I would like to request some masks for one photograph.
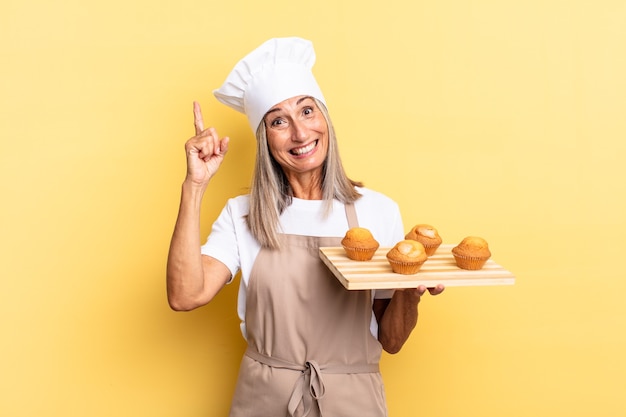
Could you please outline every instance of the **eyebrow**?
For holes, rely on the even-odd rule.
[[[300,105],[301,103],[307,99],[309,99],[313,100],[313,97],[311,96],[303,96],[297,101],[296,105]],[[268,115],[273,112],[279,111],[281,110],[280,107],[276,107],[278,108],[269,109],[271,110],[267,111],[264,117]]]

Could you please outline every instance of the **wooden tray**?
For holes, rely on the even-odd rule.
[[[457,286],[477,286],[512,285],[515,281],[515,276],[490,258],[481,270],[471,271],[458,268],[450,250],[456,245],[448,244],[442,244],[435,253],[427,260],[416,274],[410,275],[403,275],[392,272],[391,268],[386,258],[386,253],[391,249],[387,247],[380,247],[370,261],[352,261],[346,255],[343,247],[321,247],[319,251],[321,259],[347,290],[379,289],[415,288],[419,285],[430,287],[442,284],[448,287]]]

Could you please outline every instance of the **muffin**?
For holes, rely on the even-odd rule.
[[[424,247],[428,256],[433,255],[442,242],[442,239],[439,235],[437,229],[430,225],[426,224],[419,224],[415,226],[405,235],[405,239],[415,240],[421,243]]]
[[[379,246],[379,244],[368,229],[359,227],[355,227],[348,230],[341,242],[349,259],[360,261],[366,261],[372,259],[372,258]]]
[[[399,242],[388,252],[386,256],[393,272],[408,275],[417,273],[428,257],[424,247],[420,242],[408,239]]]
[[[478,270],[482,268],[491,255],[487,242],[483,238],[474,236],[468,236],[462,240],[459,244],[452,249],[452,253],[458,267],[467,270]]]

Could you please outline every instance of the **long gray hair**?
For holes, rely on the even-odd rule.
[[[250,195],[250,205],[247,223],[252,235],[260,242],[261,246],[276,249],[280,248],[279,235],[279,217],[287,207],[291,204],[293,195],[290,185],[282,169],[270,152],[268,143],[264,118],[256,131],[257,145],[256,159]],[[324,203],[324,215],[328,215],[332,209],[334,198],[345,204],[352,203],[362,196],[355,188],[363,184],[350,179],[346,174],[340,158],[336,135],[326,107],[319,100],[312,98],[322,113],[327,123],[329,136],[328,152],[322,168],[322,196]]]

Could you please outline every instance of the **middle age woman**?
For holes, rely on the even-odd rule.
[[[183,183],[180,209],[170,249],[167,280],[169,304],[176,310],[190,310],[206,304],[241,270],[241,277],[238,305],[242,334],[249,345],[241,364],[230,416],[387,416],[387,410],[379,362],[382,350],[398,353],[416,325],[420,298],[428,290],[424,287],[392,291],[347,291],[334,277],[320,260],[318,250],[321,246],[338,246],[349,227],[367,227],[382,246],[391,246],[405,237],[399,206],[386,196],[350,179],[342,166],[335,134],[322,93],[311,71],[315,58],[312,43],[301,38],[277,38],[268,41],[242,59],[215,94],[220,101],[245,114],[257,138],[257,155],[251,192],[229,200],[215,223],[205,244],[200,246],[200,206],[208,184],[217,171],[227,152],[229,139],[220,137],[214,128],[205,128],[200,106],[194,102],[195,136],[186,142],[187,173]],[[432,295],[442,293],[444,286],[428,289]]]

